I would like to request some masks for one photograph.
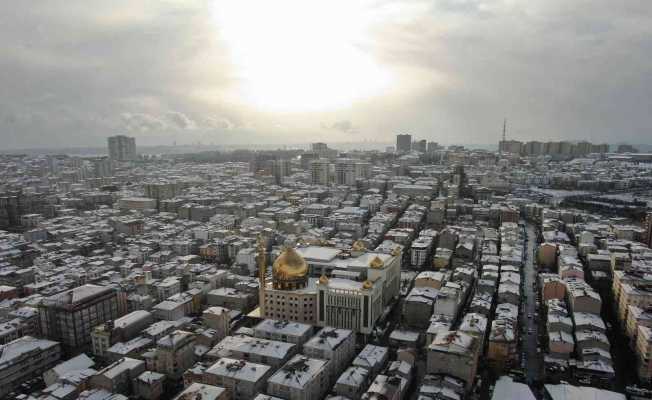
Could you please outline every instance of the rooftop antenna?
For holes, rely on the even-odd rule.
[[[507,122],[506,117],[504,120],[502,136],[502,141],[505,142],[506,140],[506,130]]]

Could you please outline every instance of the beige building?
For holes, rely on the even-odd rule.
[[[194,349],[195,339],[192,333],[180,330],[177,330],[157,340],[157,348],[146,358],[148,370],[152,370],[166,375],[168,379],[175,380],[181,379],[184,371],[192,366],[195,361]]]
[[[637,285],[629,283],[625,283],[620,286],[618,305],[618,315],[620,321],[626,321],[628,317],[627,313],[628,309],[628,306],[634,306],[645,309],[646,308],[652,307],[652,283],[649,289],[641,285]]]
[[[272,272],[272,281],[262,278],[260,284],[261,289],[260,298],[260,314],[263,318],[301,322],[312,325],[316,324],[317,312],[317,305],[315,284],[316,280],[308,278],[308,266],[304,259],[292,248],[288,248],[274,261]],[[264,277],[264,272],[259,274]],[[261,268],[259,260],[259,270]]]
[[[310,358],[303,355],[296,355],[282,367],[268,380],[267,393],[272,396],[278,397],[287,400],[321,400],[330,387],[328,368],[327,369],[328,361],[323,359]]]
[[[330,326],[347,329],[367,334],[372,332],[376,322],[383,312],[383,302],[382,281],[376,280],[367,280],[360,282],[348,279],[336,278],[328,278],[323,274],[317,285],[317,326]]]
[[[541,288],[543,302],[552,299],[557,299],[561,300],[565,299],[566,295],[566,286],[563,280],[559,276],[554,274],[543,273],[539,275],[539,280]]]
[[[29,336],[25,336],[1,346],[0,347],[0,397],[4,397],[14,389],[26,381],[42,374],[57,364],[61,356],[61,348],[59,343],[49,340],[39,339]]]
[[[582,280],[574,280],[566,280],[568,303],[569,309],[572,313],[579,312],[591,313],[593,314],[600,315],[602,303],[601,299],[598,293],[593,290],[589,284]]]
[[[350,363],[355,355],[355,336],[353,332],[349,330],[332,328],[333,327],[325,327],[316,335],[302,346],[304,354],[310,357],[330,360],[328,365],[330,382],[334,383],[337,378]]]
[[[229,394],[230,400],[247,400],[252,398],[258,393],[264,391],[267,381],[273,370],[270,366],[262,364],[258,364],[239,359],[223,358],[204,371],[204,382],[208,384],[225,388]]]
[[[572,334],[562,331],[548,331],[548,348],[550,353],[562,358],[567,359],[569,358],[575,347],[575,343]]]
[[[231,319],[230,314],[230,310],[226,308],[222,307],[214,306],[216,307],[210,307],[205,310],[202,315],[203,321],[206,326],[217,331],[217,335],[220,340],[229,335],[230,333],[230,325]]]
[[[370,333],[381,314],[384,305],[398,295],[398,287],[400,279],[400,258],[393,255],[361,252],[360,256],[348,258],[337,258],[341,250],[325,247],[309,246],[297,249],[287,248],[278,256],[273,265],[271,282],[264,274],[265,266],[264,255],[259,254],[259,271],[263,271],[260,275],[260,314],[263,318],[294,321],[312,325],[329,326],[353,330],[357,332]],[[345,274],[349,276],[357,276],[358,280],[328,276]],[[321,274],[319,280],[309,276],[314,274]]]
[[[536,258],[538,266],[542,268],[554,268],[556,263],[557,257],[557,245],[553,243],[542,243],[537,250],[537,254]]]
[[[635,351],[637,360],[637,370],[639,378],[641,381],[649,383],[652,381],[652,328],[644,326],[640,326],[638,327]]]
[[[626,333],[629,339],[632,346],[635,345],[638,332],[638,326],[644,326],[652,329],[652,307],[645,309],[641,308],[637,306],[628,306],[627,318],[626,323]]]
[[[477,368],[479,351],[479,342],[471,335],[457,331],[439,332],[435,337],[432,343],[428,346],[427,363],[427,373],[432,374],[447,374],[465,381],[467,391],[471,388],[475,380]]]
[[[415,279],[414,283],[414,287],[429,287],[435,289],[440,289],[444,284],[447,279],[447,274],[441,271],[424,271],[419,273]]]

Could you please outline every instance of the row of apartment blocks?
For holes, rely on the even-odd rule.
[[[546,302],[549,351],[561,367],[573,352],[583,363],[576,366],[595,376],[601,375],[606,380],[613,379],[615,372],[611,363],[610,346],[607,336],[607,326],[600,316],[602,311],[602,298],[584,279],[590,280],[593,286],[602,289],[603,295],[610,294],[613,300],[611,306],[617,316],[620,330],[626,334],[637,361],[636,370],[641,382],[650,382],[652,375],[650,327],[652,327],[652,252],[645,242],[644,230],[637,226],[625,225],[621,219],[603,220],[596,215],[574,211],[560,212],[553,210],[543,210],[541,221],[543,242],[539,247],[537,256],[539,265],[542,269],[553,270],[555,274],[543,273],[539,276],[542,298]]]
[[[565,158],[580,157],[595,153],[598,154],[604,154],[609,152],[609,144],[595,144],[585,141],[581,141],[576,143],[567,141],[562,141],[556,142],[552,141],[546,142],[533,141],[523,142],[515,140],[501,140],[499,143],[499,151],[502,153],[509,153],[527,156],[549,155],[555,157]]]

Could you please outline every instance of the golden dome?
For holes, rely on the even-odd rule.
[[[384,264],[384,262],[378,257],[380,256],[376,256],[370,261],[369,266],[369,267],[375,269],[379,269],[383,268]]]
[[[308,266],[303,257],[296,252],[293,248],[288,247],[278,257],[273,264],[272,274],[275,280],[293,280],[299,278],[305,278],[308,273]]]
[[[329,280],[327,276],[322,274],[319,279],[319,283],[324,285],[328,284]]]
[[[365,245],[362,241],[358,240],[352,244],[351,250],[354,251],[365,251],[366,249]]]
[[[371,289],[373,286],[373,282],[372,282],[369,280],[365,280],[363,283],[363,289]]]

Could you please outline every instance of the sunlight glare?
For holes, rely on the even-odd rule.
[[[220,37],[227,45],[238,83],[234,96],[236,100],[267,111],[284,112],[323,111],[350,106],[354,101],[364,99],[381,93],[390,84],[390,74],[377,63],[363,48],[370,39],[366,33],[369,21],[364,8],[366,2],[333,0],[328,1],[288,0],[263,1],[243,0],[219,0],[214,2],[213,15]]]

